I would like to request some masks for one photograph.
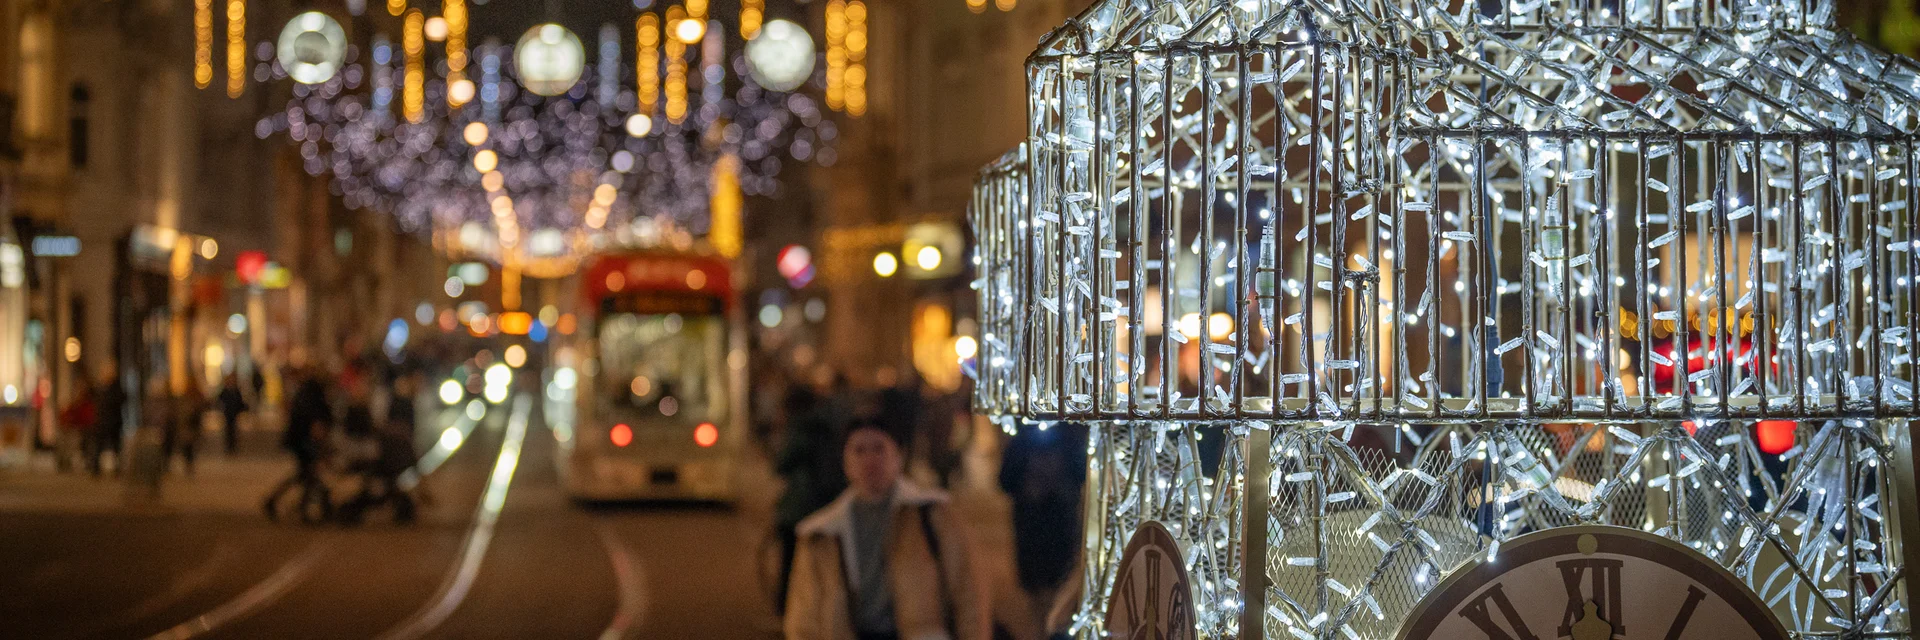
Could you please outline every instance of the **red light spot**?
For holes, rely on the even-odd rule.
[[[1759,448],[1766,453],[1776,455],[1780,454],[1792,448],[1795,443],[1795,422],[1786,420],[1767,420],[1758,422],[1756,429],[1756,438]]]
[[[632,429],[626,424],[616,424],[610,431],[609,436],[610,440],[615,446],[622,447],[628,446],[633,441],[633,436]]]
[[[693,435],[695,443],[701,447],[710,447],[717,443],[719,434],[716,426],[711,423],[701,423],[695,429]]]

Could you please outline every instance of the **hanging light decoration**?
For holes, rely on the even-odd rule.
[[[764,17],[764,0],[742,0],[739,21],[740,34],[742,39],[750,41],[756,39],[762,30]]]
[[[827,108],[842,112],[845,108],[845,78],[848,54],[846,46],[847,29],[846,0],[828,0],[824,12],[825,56],[826,60],[825,81],[825,101]]]
[[[213,76],[212,56],[213,38],[213,23],[212,0],[194,0],[194,80],[196,88],[205,88],[210,86]]]
[[[469,59],[467,37],[469,18],[465,0],[444,0],[443,14],[448,30],[445,46],[449,88],[448,93],[449,106],[458,107],[472,100],[475,93],[474,85],[466,76]]]
[[[246,0],[228,0],[226,7],[227,29],[226,63],[227,73],[226,94],[231,98],[238,98],[243,94],[247,78],[246,5]]]
[[[683,122],[687,113],[686,42],[677,34],[666,39],[664,50],[666,67],[664,115],[669,123],[678,124]],[[666,13],[666,23],[675,27],[685,23],[686,19],[683,7],[669,7]]]
[[[402,85],[402,106],[406,121],[414,123],[421,122],[424,117],[425,66],[424,15],[418,10],[408,10],[403,23],[403,49],[405,56],[405,64]]]
[[[331,79],[340,69],[345,57],[346,45],[344,30],[338,22],[324,13],[314,11],[301,14],[290,20],[279,36],[275,49],[278,63],[291,79],[303,84],[318,84]]]
[[[584,70],[585,54],[583,46],[578,37],[561,25],[548,23],[532,27],[521,37],[514,50],[515,69],[522,84],[527,90],[542,96],[555,96],[565,93],[577,83]]]
[[[529,81],[518,73],[528,65],[502,65],[515,51],[499,45],[482,46],[474,56],[481,70],[476,109],[455,109],[445,98],[450,85],[444,78],[421,83],[423,112],[417,117],[393,118],[385,110],[391,85],[405,84],[417,57],[402,65],[387,64],[396,54],[376,36],[370,67],[364,73],[350,51],[345,71],[317,85],[297,85],[287,108],[260,121],[260,135],[284,134],[301,145],[307,172],[328,175],[348,205],[391,212],[406,230],[463,229],[461,236],[491,236],[498,258],[551,248],[554,230],[623,230],[644,220],[699,232],[705,224],[716,176],[726,176],[745,195],[772,194],[785,161],[833,163],[834,128],[806,95],[772,92],[754,83],[741,83],[729,94],[722,83],[703,83],[701,109],[688,111],[685,92],[686,51],[680,51],[680,122],[649,122],[635,135],[635,118],[652,109],[645,70],[658,68],[658,56],[645,56],[649,43],[659,41],[658,21],[644,16],[635,24],[640,36],[634,77],[643,86],[616,89],[610,104],[599,91],[569,92],[565,82],[556,96],[539,95],[526,88],[556,80],[535,64],[541,80]],[[744,56],[727,57],[720,42],[702,43],[703,64],[712,76],[749,73]],[[716,163],[733,156],[738,167],[716,172]],[[591,69],[600,80],[628,76]],[[262,69],[276,77],[287,77],[285,69]],[[370,80],[371,92],[358,92],[361,81]],[[417,41],[409,34],[402,48]]]
[[[387,0],[387,9],[392,16],[401,16],[407,12],[407,0]]]
[[[655,13],[647,12],[640,15],[636,20],[635,74],[636,78],[635,95],[637,106],[634,114],[630,117],[626,127],[629,133],[636,137],[642,136],[651,130],[660,96],[660,51],[661,27],[659,18]]]
[[[763,87],[776,91],[791,91],[801,86],[812,76],[815,62],[814,43],[803,27],[789,21],[776,19],[766,24],[759,37],[745,45],[752,79]]]
[[[849,0],[846,5],[845,11],[846,33],[844,38],[845,70],[843,74],[845,111],[849,116],[859,117],[866,113],[867,103],[867,92],[866,87],[867,71],[865,62],[868,48],[867,5],[863,0]]]

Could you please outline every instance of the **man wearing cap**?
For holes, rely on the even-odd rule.
[[[843,454],[849,486],[835,501],[802,521],[797,530],[799,541],[791,579],[784,627],[788,640],[982,640],[989,637],[984,599],[976,590],[964,532],[957,527],[944,493],[917,486],[902,477],[904,461],[899,443],[885,430],[870,422],[856,425],[848,434]]]

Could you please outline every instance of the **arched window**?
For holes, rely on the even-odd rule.
[[[69,111],[69,131],[68,146],[71,167],[83,168],[88,164],[90,139],[89,132],[90,102],[90,91],[84,84],[76,83],[71,88]]]

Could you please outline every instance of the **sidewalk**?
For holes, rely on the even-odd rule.
[[[36,452],[27,465],[0,469],[0,513],[55,513],[68,514],[165,515],[179,512],[257,514],[262,493],[291,473],[291,460],[274,445],[274,434],[257,431],[242,433],[239,455],[229,457],[214,433],[201,441],[193,477],[186,476],[177,455],[171,472],[163,479],[160,502],[145,499],[145,488],[131,488],[126,477],[108,473],[96,478],[82,469],[58,472],[51,452]]]

